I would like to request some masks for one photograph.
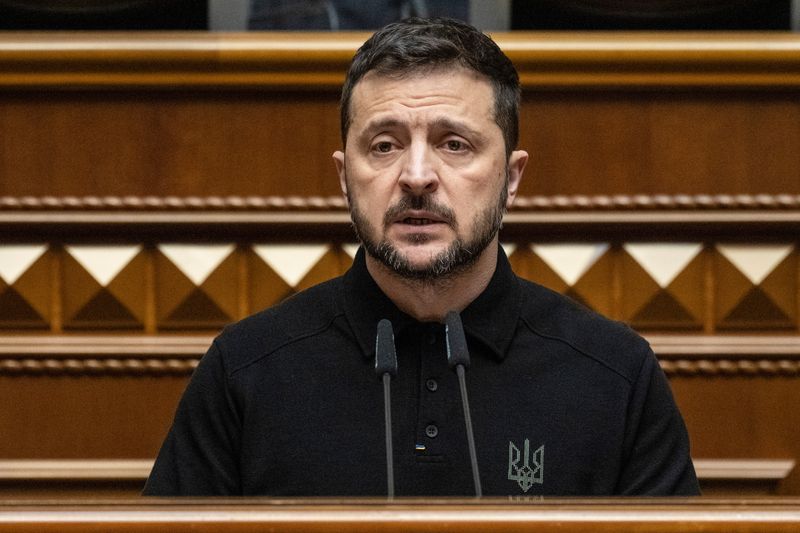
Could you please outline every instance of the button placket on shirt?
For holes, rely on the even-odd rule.
[[[421,360],[420,407],[418,425],[418,443],[424,446],[424,454],[429,456],[442,454],[445,448],[441,440],[441,434],[442,426],[445,422],[444,417],[445,411],[444,398],[439,390],[440,376],[447,370],[445,346],[443,339],[444,327],[439,324],[430,324],[427,331],[422,337],[420,344],[422,355]],[[418,448],[417,452],[423,451]]]

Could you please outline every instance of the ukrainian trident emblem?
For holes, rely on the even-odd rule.
[[[526,492],[535,484],[543,484],[544,462],[544,444],[535,450],[531,457],[529,440],[525,438],[522,452],[513,442],[509,441],[509,454],[508,479],[512,481],[516,481],[522,490]]]

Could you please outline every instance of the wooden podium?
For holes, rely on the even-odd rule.
[[[733,501],[699,499],[523,500],[491,499],[472,500],[398,499],[390,502],[376,499],[347,499],[343,500],[233,499],[149,499],[78,503],[18,502],[0,502],[0,533],[101,531],[106,532],[248,532],[259,531],[282,532],[374,532],[378,531],[451,532],[616,532],[678,532],[761,533],[800,531],[800,499]]]

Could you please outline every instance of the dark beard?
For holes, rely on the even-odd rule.
[[[435,256],[427,266],[416,268],[389,242],[385,239],[378,242],[371,233],[369,223],[348,194],[352,224],[356,234],[368,254],[379,261],[400,277],[420,281],[431,281],[444,279],[468,270],[493,240],[501,227],[508,193],[506,180],[497,203],[488,207],[476,215],[474,222],[475,231],[469,240],[457,238],[444,250]],[[435,204],[430,196],[412,196],[406,195],[385,214],[383,224],[384,231],[401,212],[412,209],[429,211],[440,217],[457,232],[457,224],[454,213],[448,207]],[[415,242],[424,243],[427,239],[427,235],[420,234]]]

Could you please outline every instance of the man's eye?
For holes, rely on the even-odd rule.
[[[373,149],[377,152],[382,153],[387,153],[391,151],[392,149],[392,145],[390,142],[384,141],[385,142],[380,142],[374,145]]]
[[[466,148],[465,144],[461,141],[455,140],[450,140],[446,142],[446,148],[451,151],[461,151],[465,149]]]

